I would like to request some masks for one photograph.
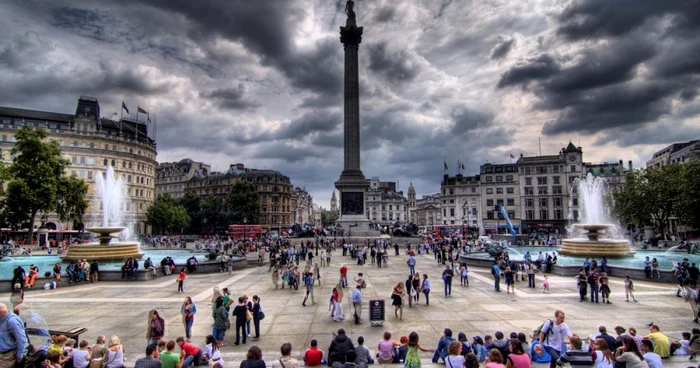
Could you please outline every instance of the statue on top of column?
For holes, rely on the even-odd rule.
[[[356,18],[356,16],[354,10],[354,1],[352,0],[348,0],[346,4],[346,6],[345,11],[349,19],[355,20]]]

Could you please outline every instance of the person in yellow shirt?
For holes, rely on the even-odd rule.
[[[671,354],[670,341],[667,336],[661,333],[659,327],[653,324],[649,327],[650,331],[650,334],[643,338],[650,340],[653,344],[654,348],[653,352],[657,354],[662,358],[668,358]]]

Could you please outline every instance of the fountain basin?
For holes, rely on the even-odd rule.
[[[128,258],[141,259],[144,254],[139,252],[139,244],[136,242],[121,242],[117,243],[112,243],[108,245],[103,245],[95,243],[80,245],[70,245],[67,250],[65,256],[61,257],[63,261],[70,261],[86,259],[90,261],[96,260],[99,262],[110,262],[123,261]]]
[[[618,258],[632,256],[634,253],[630,248],[628,240],[612,239],[599,239],[594,241],[584,238],[576,238],[572,239],[563,239],[559,253],[566,256],[587,257],[591,257],[598,258],[604,256],[611,258]]]

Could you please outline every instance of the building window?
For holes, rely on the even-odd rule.
[[[486,205],[490,207],[494,205],[494,200],[492,199],[487,199],[486,204]]]
[[[487,188],[486,191],[487,194],[493,194],[493,188]]]
[[[492,211],[487,211],[487,219],[489,220],[493,220],[494,218],[494,212]]]
[[[454,189],[452,188],[449,189],[449,194],[452,195],[454,194]]]
[[[476,187],[472,187],[471,190],[472,193],[476,193]]]
[[[507,187],[506,189],[506,193],[509,194],[513,194],[514,192],[514,188],[512,187]]]
[[[548,187],[544,186],[546,187],[538,187],[538,194],[541,195],[547,195],[548,189],[547,191]]]
[[[87,174],[87,178],[88,180],[92,180],[93,178],[93,173],[92,171],[88,171]]]
[[[506,181],[513,181],[513,175],[506,175]]]
[[[554,207],[562,207],[562,198],[556,197],[557,198],[553,198],[553,203]]]
[[[478,213],[477,208],[472,208],[472,215],[477,216],[478,216]]]
[[[547,183],[547,177],[538,177],[537,179],[538,185],[546,185]]]
[[[562,194],[562,186],[553,186],[552,189],[552,193],[555,194]]]
[[[496,201],[497,205],[503,206],[504,204],[504,200],[502,199],[497,199]]]
[[[491,182],[493,181],[493,177],[491,176],[487,176],[486,178],[486,182]]]
[[[571,165],[570,167],[570,171],[572,172],[576,172],[576,167],[575,165]]]
[[[450,208],[450,216],[453,217],[455,216],[455,210],[454,208]]]
[[[128,168],[131,169],[132,169],[132,162],[129,162],[128,164]]]
[[[530,210],[526,210],[526,220],[534,220],[534,210],[528,209]]]
[[[76,141],[73,142],[73,147],[78,147],[78,142]]]
[[[573,210],[573,221],[578,221],[579,219],[578,211],[577,210]]]
[[[548,199],[546,198],[539,198],[539,203],[540,207],[548,207]]]
[[[497,188],[496,191],[497,194],[503,194],[503,188]]]
[[[127,177],[127,182],[131,183],[132,181],[132,177],[133,176],[129,175]]]
[[[514,199],[512,198],[508,198],[507,201],[507,205],[510,206],[514,206]]]
[[[115,160],[111,160],[111,166],[114,167],[116,163]]]
[[[563,211],[560,209],[555,209],[554,212],[554,219],[557,220],[563,220]]]
[[[81,157],[80,160],[80,164],[84,164],[83,165],[86,163],[86,159],[85,157]]]
[[[527,195],[533,195],[534,193],[534,188],[532,187],[525,187],[524,190],[524,194]]]
[[[534,207],[534,199],[532,198],[526,198],[525,201],[525,206],[528,207]]]
[[[559,173],[559,167],[558,165],[554,165],[553,168],[553,173]]]
[[[503,181],[503,176],[499,176],[501,175],[497,176],[496,177],[496,181],[499,182]]]
[[[574,197],[573,199],[572,197],[572,205],[574,206],[578,206],[578,198]]]
[[[525,184],[529,186],[530,185],[532,185],[532,178],[530,177],[526,178],[525,179]]]
[[[546,166],[539,166],[535,169],[537,169],[537,174],[545,174],[549,171],[547,169],[548,167]]]
[[[554,176],[553,179],[553,184],[558,185],[556,184],[560,184],[560,177],[558,176]]]
[[[544,220],[548,219],[548,210],[544,209],[542,209],[539,211],[540,215],[540,220]]]
[[[526,167],[525,170],[525,174],[529,174],[527,175],[531,174],[531,169],[530,167]]]
[[[72,156],[71,161],[73,164],[77,164],[78,160],[77,157],[73,157]]]
[[[514,219],[515,217],[515,212],[512,210],[508,211],[507,212],[509,219]]]

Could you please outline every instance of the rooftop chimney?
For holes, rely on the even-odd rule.
[[[628,169],[631,170],[633,169],[633,164],[632,160],[629,160],[628,163]]]

